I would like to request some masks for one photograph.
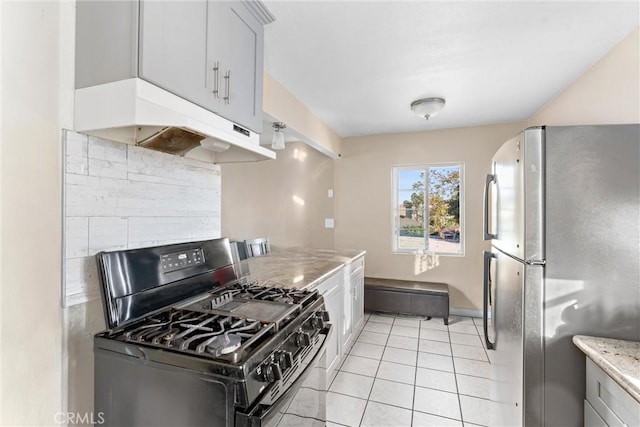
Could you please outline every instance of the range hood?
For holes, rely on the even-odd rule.
[[[115,141],[138,145],[156,150],[214,163],[228,163],[257,161],[275,159],[275,152],[259,145],[259,135],[186,100],[139,78],[133,78],[75,90],[75,111],[74,130],[80,132]]]

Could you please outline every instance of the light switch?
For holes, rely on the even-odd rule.
[[[328,189],[328,198],[333,198],[334,196],[334,190],[332,189]]]
[[[334,228],[334,219],[332,218],[325,218],[325,228]]]

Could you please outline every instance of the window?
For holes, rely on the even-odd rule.
[[[430,252],[442,254],[459,255],[464,254],[463,235],[463,163],[448,163],[413,166],[393,167],[393,205],[392,209],[393,227],[393,251],[400,253],[413,253]]]

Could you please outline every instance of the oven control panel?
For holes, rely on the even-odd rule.
[[[194,249],[191,249],[184,251],[170,253],[161,255],[161,259],[162,269],[163,273],[168,273],[179,270],[196,266],[204,263],[204,256],[202,248],[198,248]]]

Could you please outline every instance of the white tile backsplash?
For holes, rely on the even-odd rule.
[[[128,235],[128,223],[129,219],[125,217],[89,217],[89,253],[95,254],[101,251],[114,250],[120,250],[127,249]]]
[[[127,181],[108,178],[65,173],[65,212],[66,216],[82,217],[103,216],[116,216],[117,199],[118,189],[127,184]]]
[[[88,172],[88,136],[71,132],[65,132],[65,149],[66,157],[65,161],[66,169],[66,173],[81,174],[86,175]]]
[[[167,241],[167,240],[176,242],[201,240],[214,238],[220,236],[220,216],[213,214],[210,218],[204,217],[135,217],[129,218],[129,228],[128,241],[130,246],[146,246],[156,244],[156,242]]]
[[[89,159],[97,159],[109,162],[127,164],[127,144],[124,144],[103,139],[91,136],[88,136],[88,155]]]
[[[209,163],[199,162],[196,166],[191,160],[173,156],[168,156],[163,153],[151,151],[140,147],[130,146],[128,156],[128,167],[129,179],[133,181],[162,183],[172,185],[182,186],[192,188],[207,188],[220,191],[220,170],[219,166]],[[202,170],[208,170],[210,173],[210,179],[202,180]]]
[[[89,175],[121,179],[127,179],[127,164],[119,162],[111,161],[100,159],[88,158],[88,171]]]
[[[89,217],[65,217],[65,255],[66,259],[81,257],[85,257],[89,255]]]
[[[65,202],[64,240],[65,250],[65,264],[64,301],[67,306],[99,298],[98,274],[94,256],[99,251],[130,249],[140,247],[216,238],[221,236],[221,179],[219,166],[81,134],[65,130]]]

